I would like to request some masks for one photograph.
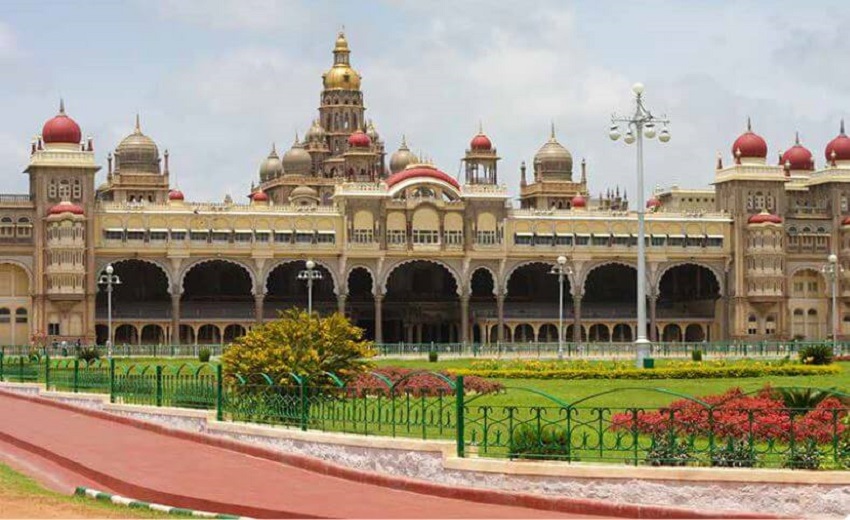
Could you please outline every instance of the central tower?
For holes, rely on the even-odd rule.
[[[333,66],[323,76],[323,89],[321,96],[319,112],[321,123],[324,128],[328,147],[332,157],[330,161],[336,160],[342,164],[343,159],[341,155],[348,149],[348,137],[358,129],[365,129],[363,95],[361,89],[361,76],[350,66],[350,49],[344,33],[340,32],[336,40],[333,52],[334,58]],[[339,166],[336,170],[338,175],[343,174]],[[332,163],[326,166],[333,167]]]

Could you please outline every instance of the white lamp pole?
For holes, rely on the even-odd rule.
[[[637,143],[637,214],[638,218],[637,277],[637,338],[635,342],[636,352],[636,364],[638,368],[642,367],[643,359],[649,355],[650,343],[646,336],[646,265],[645,250],[646,246],[645,231],[644,175],[643,168],[643,137],[652,138],[656,137],[656,124],[662,123],[664,127],[658,135],[660,142],[665,143],[670,140],[670,135],[667,125],[669,121],[666,117],[656,118],[651,113],[644,105],[643,100],[644,86],[640,83],[635,83],[632,88],[635,98],[635,111],[632,116],[622,117],[614,115],[611,120],[612,124],[609,134],[610,138],[615,141],[621,137],[619,124],[624,124],[627,130],[624,140],[627,144]]]
[[[566,266],[567,258],[562,255],[557,258],[557,265],[553,266],[550,274],[558,275],[559,291],[559,314],[558,337],[558,359],[563,359],[563,339],[564,335],[563,330],[563,313],[564,281],[565,275],[571,275],[570,267]]]
[[[833,351],[837,351],[837,341],[839,330],[839,324],[837,298],[839,286],[839,276],[843,271],[843,267],[838,264],[838,256],[831,253],[828,257],[828,263],[822,267],[822,271],[830,281],[832,285],[831,291],[832,293],[831,303],[832,309],[832,335]]]
[[[107,294],[107,325],[108,329],[107,350],[108,357],[112,357],[112,348],[114,341],[114,335],[112,325],[112,299],[113,287],[122,283],[119,277],[113,274],[114,273],[114,269],[112,265],[108,264],[105,269],[105,274],[101,275],[97,284],[104,286]]]
[[[318,280],[323,278],[321,271],[315,270],[316,264],[313,260],[307,260],[305,264],[306,269],[299,272],[298,277],[299,280],[306,280],[308,289],[308,315],[312,316],[312,295],[313,281]]]

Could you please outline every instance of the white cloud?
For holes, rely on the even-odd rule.
[[[166,19],[173,19],[217,29],[260,31],[270,31],[303,26],[310,23],[314,11],[309,9],[305,3],[292,0],[221,0],[214,2],[207,0],[159,0],[156,5],[159,13]]]

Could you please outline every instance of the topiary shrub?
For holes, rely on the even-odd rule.
[[[692,361],[697,362],[701,362],[703,358],[703,353],[700,349],[696,349],[691,352],[691,355]]]
[[[758,462],[758,458],[747,441],[737,440],[733,438],[729,438],[727,442],[715,448],[711,456],[710,462],[713,467],[751,468],[756,466]]]
[[[694,459],[691,453],[691,448],[686,441],[677,441],[675,438],[668,435],[660,435],[653,437],[651,446],[646,456],[645,461],[648,465],[655,466],[675,466],[673,467],[685,466]]]
[[[211,357],[211,353],[210,349],[206,348],[202,348],[199,352],[198,358],[199,357],[199,362],[205,363],[209,362]]]
[[[99,350],[95,347],[83,347],[78,350],[77,357],[80,360],[90,363],[100,359],[100,354]]]
[[[823,457],[815,441],[811,441],[799,445],[795,445],[793,449],[784,457],[783,464],[784,468],[794,469],[817,470],[821,465]]]
[[[428,354],[428,361],[432,363],[436,363],[438,360],[438,352],[433,350],[430,350]]]
[[[830,365],[833,361],[833,350],[830,345],[822,344],[810,345],[805,346],[799,350],[799,357],[802,363],[812,365]]]
[[[537,425],[524,424],[514,429],[510,440],[509,455],[513,458],[521,458],[547,460],[555,459],[560,460],[579,460],[570,454],[569,437],[566,428],[554,425],[546,425],[538,428]]]

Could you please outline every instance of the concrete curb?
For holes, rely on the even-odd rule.
[[[117,495],[107,493],[84,487],[77,487],[75,491],[75,495],[113,503],[131,508],[144,509],[161,512],[173,515],[220,519],[233,519],[238,520],[242,519],[249,520],[248,517],[244,517],[200,511],[163,505],[136,500]]]

